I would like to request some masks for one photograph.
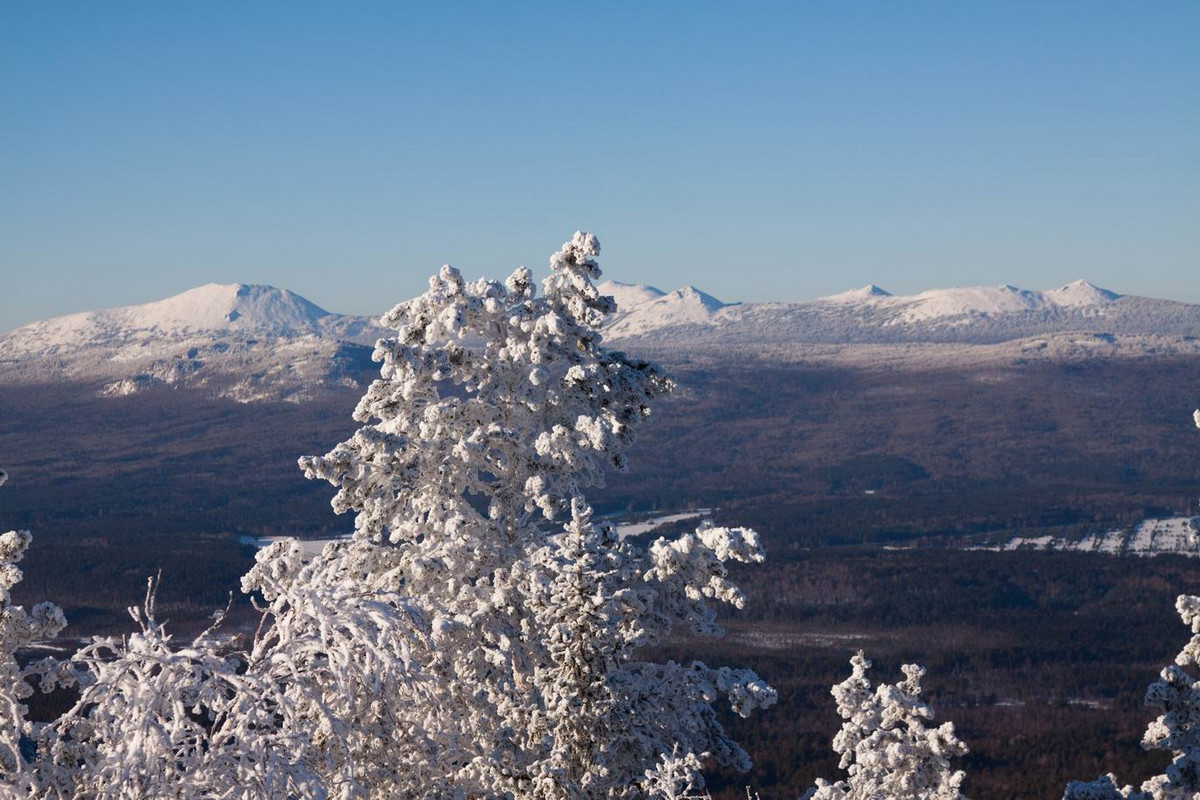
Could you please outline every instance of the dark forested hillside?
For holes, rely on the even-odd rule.
[[[775,555],[795,547],[907,540],[995,530],[1124,524],[1148,515],[1187,513],[1200,493],[1200,458],[1187,420],[1195,401],[1196,360],[1162,358],[943,370],[866,369],[740,362],[670,364],[681,386],[675,396],[659,404],[625,474],[612,476],[608,488],[593,494],[601,510],[716,507],[718,519],[756,526]],[[22,589],[67,598],[81,569],[112,593],[113,608],[122,609],[147,572],[164,568],[164,594],[190,599],[221,597],[250,557],[237,546],[238,534],[318,536],[348,531],[351,523],[329,512],[329,488],[305,481],[296,466],[297,456],[323,452],[350,433],[356,393],[326,394],[312,403],[241,404],[182,389],[100,399],[91,387],[0,388],[0,460],[13,475],[0,507],[5,525],[32,528],[37,536]]]

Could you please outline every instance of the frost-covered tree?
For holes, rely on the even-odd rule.
[[[723,694],[742,715],[775,701],[775,693],[750,671],[642,661],[636,653],[684,622],[700,633],[718,633],[709,600],[742,604],[742,595],[726,580],[725,561],[761,561],[762,550],[753,531],[706,526],[673,542],[660,540],[646,553],[594,521],[583,491],[602,483],[607,469],[623,470],[628,449],[653,400],[673,386],[654,364],[604,349],[599,328],[615,304],[596,290],[598,241],[581,232],[555,254],[540,297],[529,270],[519,269],[505,281],[467,281],[445,266],[424,295],[394,308],[382,321],[397,332],[375,347],[383,369],[354,412],[364,427],[326,456],[301,459],[306,474],[337,485],[334,510],[355,512],[354,563],[345,580],[402,596],[427,643],[411,650],[412,671],[432,687],[429,702],[405,702],[390,709],[398,730],[428,745],[414,750],[411,742],[380,742],[391,759],[423,774],[447,796],[641,797],[645,772],[665,753],[703,754],[729,766],[748,767],[747,754],[724,734],[711,704]]]
[[[31,762],[35,755],[32,744],[33,726],[26,720],[27,710],[23,702],[33,691],[26,679],[39,673],[47,665],[40,663],[23,668],[16,661],[16,651],[36,641],[53,638],[67,625],[61,609],[51,603],[39,603],[29,612],[12,602],[11,591],[23,579],[19,564],[33,539],[29,531],[10,531],[0,535],[0,797],[29,796],[36,791],[36,775]],[[0,468],[0,486],[7,482],[8,474]]]
[[[404,603],[393,594],[344,580],[344,571],[355,563],[342,545],[307,563],[295,543],[279,543],[263,553],[244,583],[266,599],[262,623],[250,649],[225,653],[208,631],[180,646],[155,618],[153,583],[143,606],[129,609],[140,630],[125,638],[96,638],[48,678],[49,683],[78,686],[80,698],[65,715],[38,730],[38,796],[67,799],[204,798],[341,798],[437,796],[436,786],[396,762],[393,751],[413,738],[386,711],[405,702],[430,699],[418,693],[408,654],[410,643],[420,644]]]
[[[906,800],[964,800],[959,790],[965,776],[962,771],[952,769],[949,759],[965,754],[968,748],[957,738],[951,721],[936,727],[927,727],[935,712],[919,698],[924,669],[915,665],[902,665],[906,679],[896,684],[879,684],[874,690],[866,674],[872,665],[860,652],[851,659],[852,674],[846,681],[833,687],[832,691],[844,722],[833,743],[834,750],[841,755],[840,767],[848,771],[847,779],[833,783],[822,780],[804,796],[813,800],[878,800],[882,798],[902,798]]]

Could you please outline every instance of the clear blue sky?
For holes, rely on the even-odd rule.
[[[471,275],[503,275],[521,263],[543,272],[548,254],[578,227],[598,233],[607,277],[673,288],[689,282],[728,300],[806,299],[874,281],[896,293],[950,285],[1009,283],[1043,289],[1083,276],[1116,291],[1200,300],[1200,2],[1018,2],[558,3],[42,2],[0,4],[0,331],[49,314],[149,301],[207,282],[257,282],[292,288],[331,310],[372,314],[422,290],[426,276],[447,260]]]

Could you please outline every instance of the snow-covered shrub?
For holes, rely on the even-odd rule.
[[[65,715],[38,730],[37,797],[125,800],[136,798],[342,798],[439,796],[438,787],[422,766],[436,761],[424,736],[393,713],[407,703],[423,709],[436,705],[413,668],[410,651],[425,644],[412,611],[398,595],[346,577],[363,566],[354,544],[332,546],[313,560],[305,560],[295,542],[281,542],[261,552],[243,587],[265,597],[262,622],[249,650],[224,652],[211,635],[221,621],[192,641],[178,646],[155,617],[153,583],[142,606],[129,609],[140,630],[125,638],[96,638],[46,679],[50,682],[77,685],[81,697]]]
[[[934,713],[919,697],[924,669],[915,665],[902,665],[906,680],[896,684],[881,684],[873,689],[866,675],[872,664],[860,652],[851,659],[852,674],[846,681],[833,687],[832,691],[844,722],[833,743],[834,750],[841,755],[840,767],[848,771],[847,779],[832,783],[822,780],[804,796],[813,800],[877,800],[881,798],[902,798],[906,800],[963,800],[959,790],[965,775],[952,769],[949,759],[967,753],[967,747],[955,735],[953,723],[947,722],[937,727],[927,727],[926,722],[933,719]]]

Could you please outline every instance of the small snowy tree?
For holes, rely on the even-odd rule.
[[[933,719],[935,713],[919,699],[924,668],[914,665],[902,665],[906,680],[896,684],[881,684],[873,689],[866,674],[872,664],[860,652],[851,659],[852,675],[832,690],[844,722],[832,745],[841,756],[840,767],[848,771],[848,779],[832,783],[822,780],[805,797],[814,800],[877,800],[881,798],[902,798],[906,800],[964,800],[959,790],[965,773],[951,769],[949,759],[967,753],[967,747],[955,735],[953,723],[947,722],[937,727],[927,727],[926,722]]]
[[[1124,797],[1133,800],[1195,800],[1200,797],[1200,682],[1183,668],[1200,666],[1200,597],[1181,595],[1176,601],[1176,608],[1184,622],[1191,628],[1193,636],[1176,657],[1175,663],[1164,668],[1159,680],[1150,685],[1146,694],[1146,705],[1161,711],[1159,717],[1148,726],[1142,741],[1143,749],[1169,751],[1173,759],[1163,774],[1151,778],[1143,783],[1139,792],[1130,787],[1118,788],[1115,776],[1108,775],[1091,782],[1071,782],[1065,791],[1064,800],[1117,800]]]

